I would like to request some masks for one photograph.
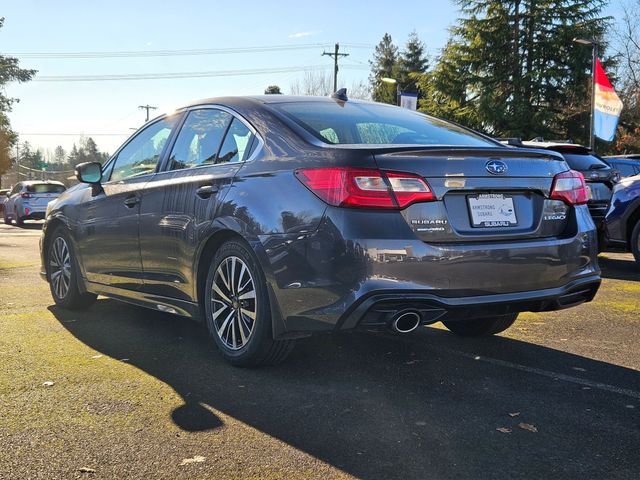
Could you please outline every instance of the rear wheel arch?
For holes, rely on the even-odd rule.
[[[626,224],[626,235],[627,245],[630,250],[633,247],[631,242],[634,229],[637,223],[640,222],[640,202],[637,202],[633,211],[627,219]]]
[[[68,231],[68,227],[66,223],[62,219],[58,218],[53,218],[47,222],[45,236],[44,236],[42,248],[45,265],[48,264],[49,245],[53,236],[53,234],[58,228],[62,228]],[[48,276],[48,270],[47,273]]]
[[[222,230],[214,233],[208,238],[200,250],[196,265],[195,286],[196,284],[196,302],[200,304],[204,296],[208,272],[209,267],[217,251],[221,245],[230,240],[238,240],[249,244],[240,234],[232,230]]]

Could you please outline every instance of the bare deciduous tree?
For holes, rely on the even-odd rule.
[[[619,23],[614,44],[615,53],[618,59],[618,91],[624,106],[621,117],[619,134],[615,146],[618,151],[623,153],[630,152],[635,153],[640,150],[640,2],[636,0],[630,0],[622,5],[623,15]]]
[[[333,81],[331,74],[323,70],[306,70],[302,79],[297,79],[290,85],[290,91],[292,95],[319,96],[326,96],[331,93]]]
[[[296,79],[290,86],[290,93],[293,95],[327,96],[332,93],[333,83],[333,78],[331,73],[321,70],[307,70],[301,79]],[[351,87],[347,87],[347,94],[349,98],[371,100],[371,95],[369,87],[363,80],[352,82]]]

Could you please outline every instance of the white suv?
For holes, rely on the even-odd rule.
[[[25,220],[35,220],[44,219],[47,205],[51,201],[58,197],[67,188],[61,182],[51,181],[26,181],[17,183],[9,193],[6,201],[4,207],[3,215],[5,224],[9,224],[15,219],[16,225],[21,226]]]

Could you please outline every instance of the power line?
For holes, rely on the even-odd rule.
[[[302,66],[231,70],[184,72],[153,73],[133,74],[79,75],[65,75],[43,76],[37,76],[31,81],[42,82],[80,82],[103,81],[130,80],[148,80],[171,79],[200,78],[255,75],[270,74],[293,72],[314,69],[326,69],[326,65],[308,65]],[[347,65],[346,68],[353,69],[368,69],[368,67],[359,65]]]
[[[47,52],[25,52],[5,53],[8,55],[19,57],[25,59],[69,59],[78,58],[82,59],[93,58],[116,58],[139,57],[178,56],[186,56],[255,53],[313,49],[329,47],[329,44],[318,43],[314,44],[282,45],[238,47],[209,49],[156,50],[105,51]],[[352,48],[371,49],[373,45],[361,43],[349,43],[343,45]]]
[[[50,59],[73,58],[106,58],[141,57],[172,56],[187,56],[246,53],[257,53],[277,51],[315,49],[324,45],[322,44],[304,44],[300,45],[284,45],[245,47],[210,49],[161,50],[119,51],[55,52],[30,52],[12,53],[8,54],[26,59],[29,58]]]

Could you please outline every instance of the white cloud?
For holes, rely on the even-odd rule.
[[[303,32],[298,32],[288,35],[288,38],[301,38],[311,36],[319,33],[322,31],[301,31]]]

